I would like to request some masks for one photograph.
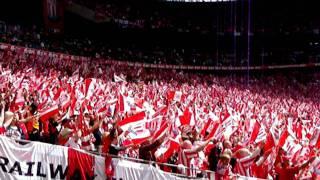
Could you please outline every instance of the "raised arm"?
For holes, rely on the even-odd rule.
[[[25,123],[33,119],[34,118],[39,118],[39,114],[35,114],[37,115],[33,115],[23,119],[19,120],[19,122]]]
[[[194,148],[185,150],[187,152],[194,153],[198,152],[202,150],[208,145],[211,140],[212,139],[209,139],[203,142],[199,145]]]

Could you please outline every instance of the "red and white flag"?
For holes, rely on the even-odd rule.
[[[315,147],[320,148],[320,128],[318,127],[316,127],[313,134],[310,139],[310,145]]]
[[[43,108],[45,109],[39,110],[40,117],[43,121],[47,120],[51,117],[59,113],[59,110],[58,105],[55,104],[51,106],[51,105],[48,104],[46,107]]]
[[[176,102],[181,102],[182,98],[182,92],[180,91],[171,91],[169,92],[168,93],[168,94],[167,98],[169,102],[173,102],[171,101]]]
[[[95,88],[96,84],[95,86],[96,82],[96,79],[92,78],[88,78],[90,79],[85,79],[84,83],[85,87],[84,91],[83,95],[84,94],[86,99],[90,99],[93,95],[96,87]]]
[[[118,77],[115,73],[114,75],[114,81],[117,82],[126,82],[125,78],[121,77],[121,75],[119,76]]]
[[[123,131],[125,131],[129,129],[129,127],[133,127],[139,124],[145,123],[146,121],[146,115],[144,111],[142,112],[140,112],[124,119],[119,122],[118,125]]]
[[[249,141],[249,143],[254,143],[252,142],[258,143],[262,141],[266,138],[266,134],[267,135],[263,126],[263,125],[260,124],[258,120],[257,119],[254,126]]]
[[[278,147],[281,147],[286,151],[287,155],[287,156],[291,157],[298,151],[302,148],[302,146],[296,142],[296,139],[290,135],[290,133],[286,130],[284,131],[283,131],[281,136],[279,140]]]
[[[147,140],[152,136],[151,132],[142,125],[139,126],[129,127],[126,133],[124,134],[128,134],[126,136],[130,142],[131,143],[137,145],[142,143]]]
[[[180,118],[177,120],[176,120],[175,124],[176,122],[176,126],[184,126],[182,125],[194,126],[196,122],[195,120],[194,113],[191,111],[190,111],[189,107],[186,107],[182,115],[178,117]]]
[[[167,162],[167,161],[174,153],[179,151],[180,145],[178,141],[174,139],[170,138],[168,138],[157,150],[155,153],[155,156],[158,161],[163,162]]]
[[[253,164],[255,160],[259,154],[257,153],[255,154],[249,155],[241,158],[239,159],[238,160],[236,166],[236,170],[240,175],[245,176],[251,177],[252,176],[251,171],[251,167]]]

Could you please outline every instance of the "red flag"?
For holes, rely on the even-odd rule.
[[[160,108],[159,108],[152,117],[154,118],[161,115],[164,116],[166,116],[168,110],[168,106],[164,106]]]
[[[90,99],[93,94],[95,89],[95,84],[94,86],[95,80],[96,79],[88,78],[90,79],[85,79],[84,84],[85,82],[85,89],[84,94],[87,99]]]
[[[288,139],[289,134],[290,133],[286,130],[283,132],[282,133],[279,140],[278,145],[280,147],[281,147],[285,144],[287,137]]]
[[[267,136],[264,148],[265,153],[266,152],[270,150],[272,150],[273,147],[275,147],[275,143],[273,135],[271,132],[271,130]]]
[[[88,154],[74,149],[72,148],[68,148],[68,160],[69,164],[68,167],[67,178],[68,180],[77,179],[93,179],[94,177],[94,156]]]
[[[190,112],[188,106],[184,111],[182,116],[179,117],[180,121],[180,125],[189,125],[190,123],[192,113]]]
[[[213,121],[210,119],[209,118],[200,132],[200,134],[204,137],[206,134],[208,128],[211,124]]]
[[[163,123],[162,122],[160,128],[156,131],[155,132],[153,136],[155,140],[156,139],[163,137],[163,135],[167,132],[169,127],[168,122],[167,124],[164,120]]]
[[[219,123],[215,123],[214,121],[213,127],[210,133],[209,134],[206,139],[210,139],[214,137],[215,137],[218,127],[219,129],[220,124]]]
[[[116,110],[115,114],[116,112],[119,113],[123,113],[125,111],[124,100],[124,96],[121,94],[119,94],[118,99],[116,106]]]

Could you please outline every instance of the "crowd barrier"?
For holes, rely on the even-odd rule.
[[[15,179],[71,179],[77,177],[81,177],[100,180],[107,179],[105,172],[105,159],[103,156],[84,151],[57,145],[53,145],[39,142],[35,142],[24,140],[17,140],[3,136],[0,136],[0,179],[4,179],[8,180]],[[150,179],[165,180],[185,180],[189,179],[200,180],[212,180],[216,179],[215,173],[211,171],[206,171],[204,177],[200,178],[189,177],[178,174],[165,172],[156,167],[156,165],[178,166],[170,164],[166,164],[138,159],[126,157],[113,156],[112,161],[112,167],[115,169],[111,179],[118,180]],[[253,180],[258,178],[253,178],[233,175],[228,179]]]
[[[140,63],[138,62],[122,61],[106,59],[100,59],[88,57],[79,56],[71,55],[60,53],[56,53],[43,50],[28,48],[2,43],[0,43],[0,49],[2,50],[13,51],[17,53],[26,54],[34,54],[38,56],[45,56],[62,59],[66,61],[92,62],[103,64],[110,64],[127,66],[136,67],[150,68],[163,69],[188,70],[212,71],[235,71],[258,70],[263,70],[286,69],[299,68],[316,67],[320,67],[320,63],[314,63],[296,64],[282,65],[278,65],[266,66],[268,65],[260,66],[248,66],[250,67],[244,66],[202,66],[180,65],[160,64]]]

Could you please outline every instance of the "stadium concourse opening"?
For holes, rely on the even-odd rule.
[[[288,1],[275,2],[264,0],[169,1],[153,0],[45,0],[25,1],[11,0],[0,4],[0,179],[164,179],[320,179],[320,169],[320,91],[319,15],[316,5],[312,2]]]

